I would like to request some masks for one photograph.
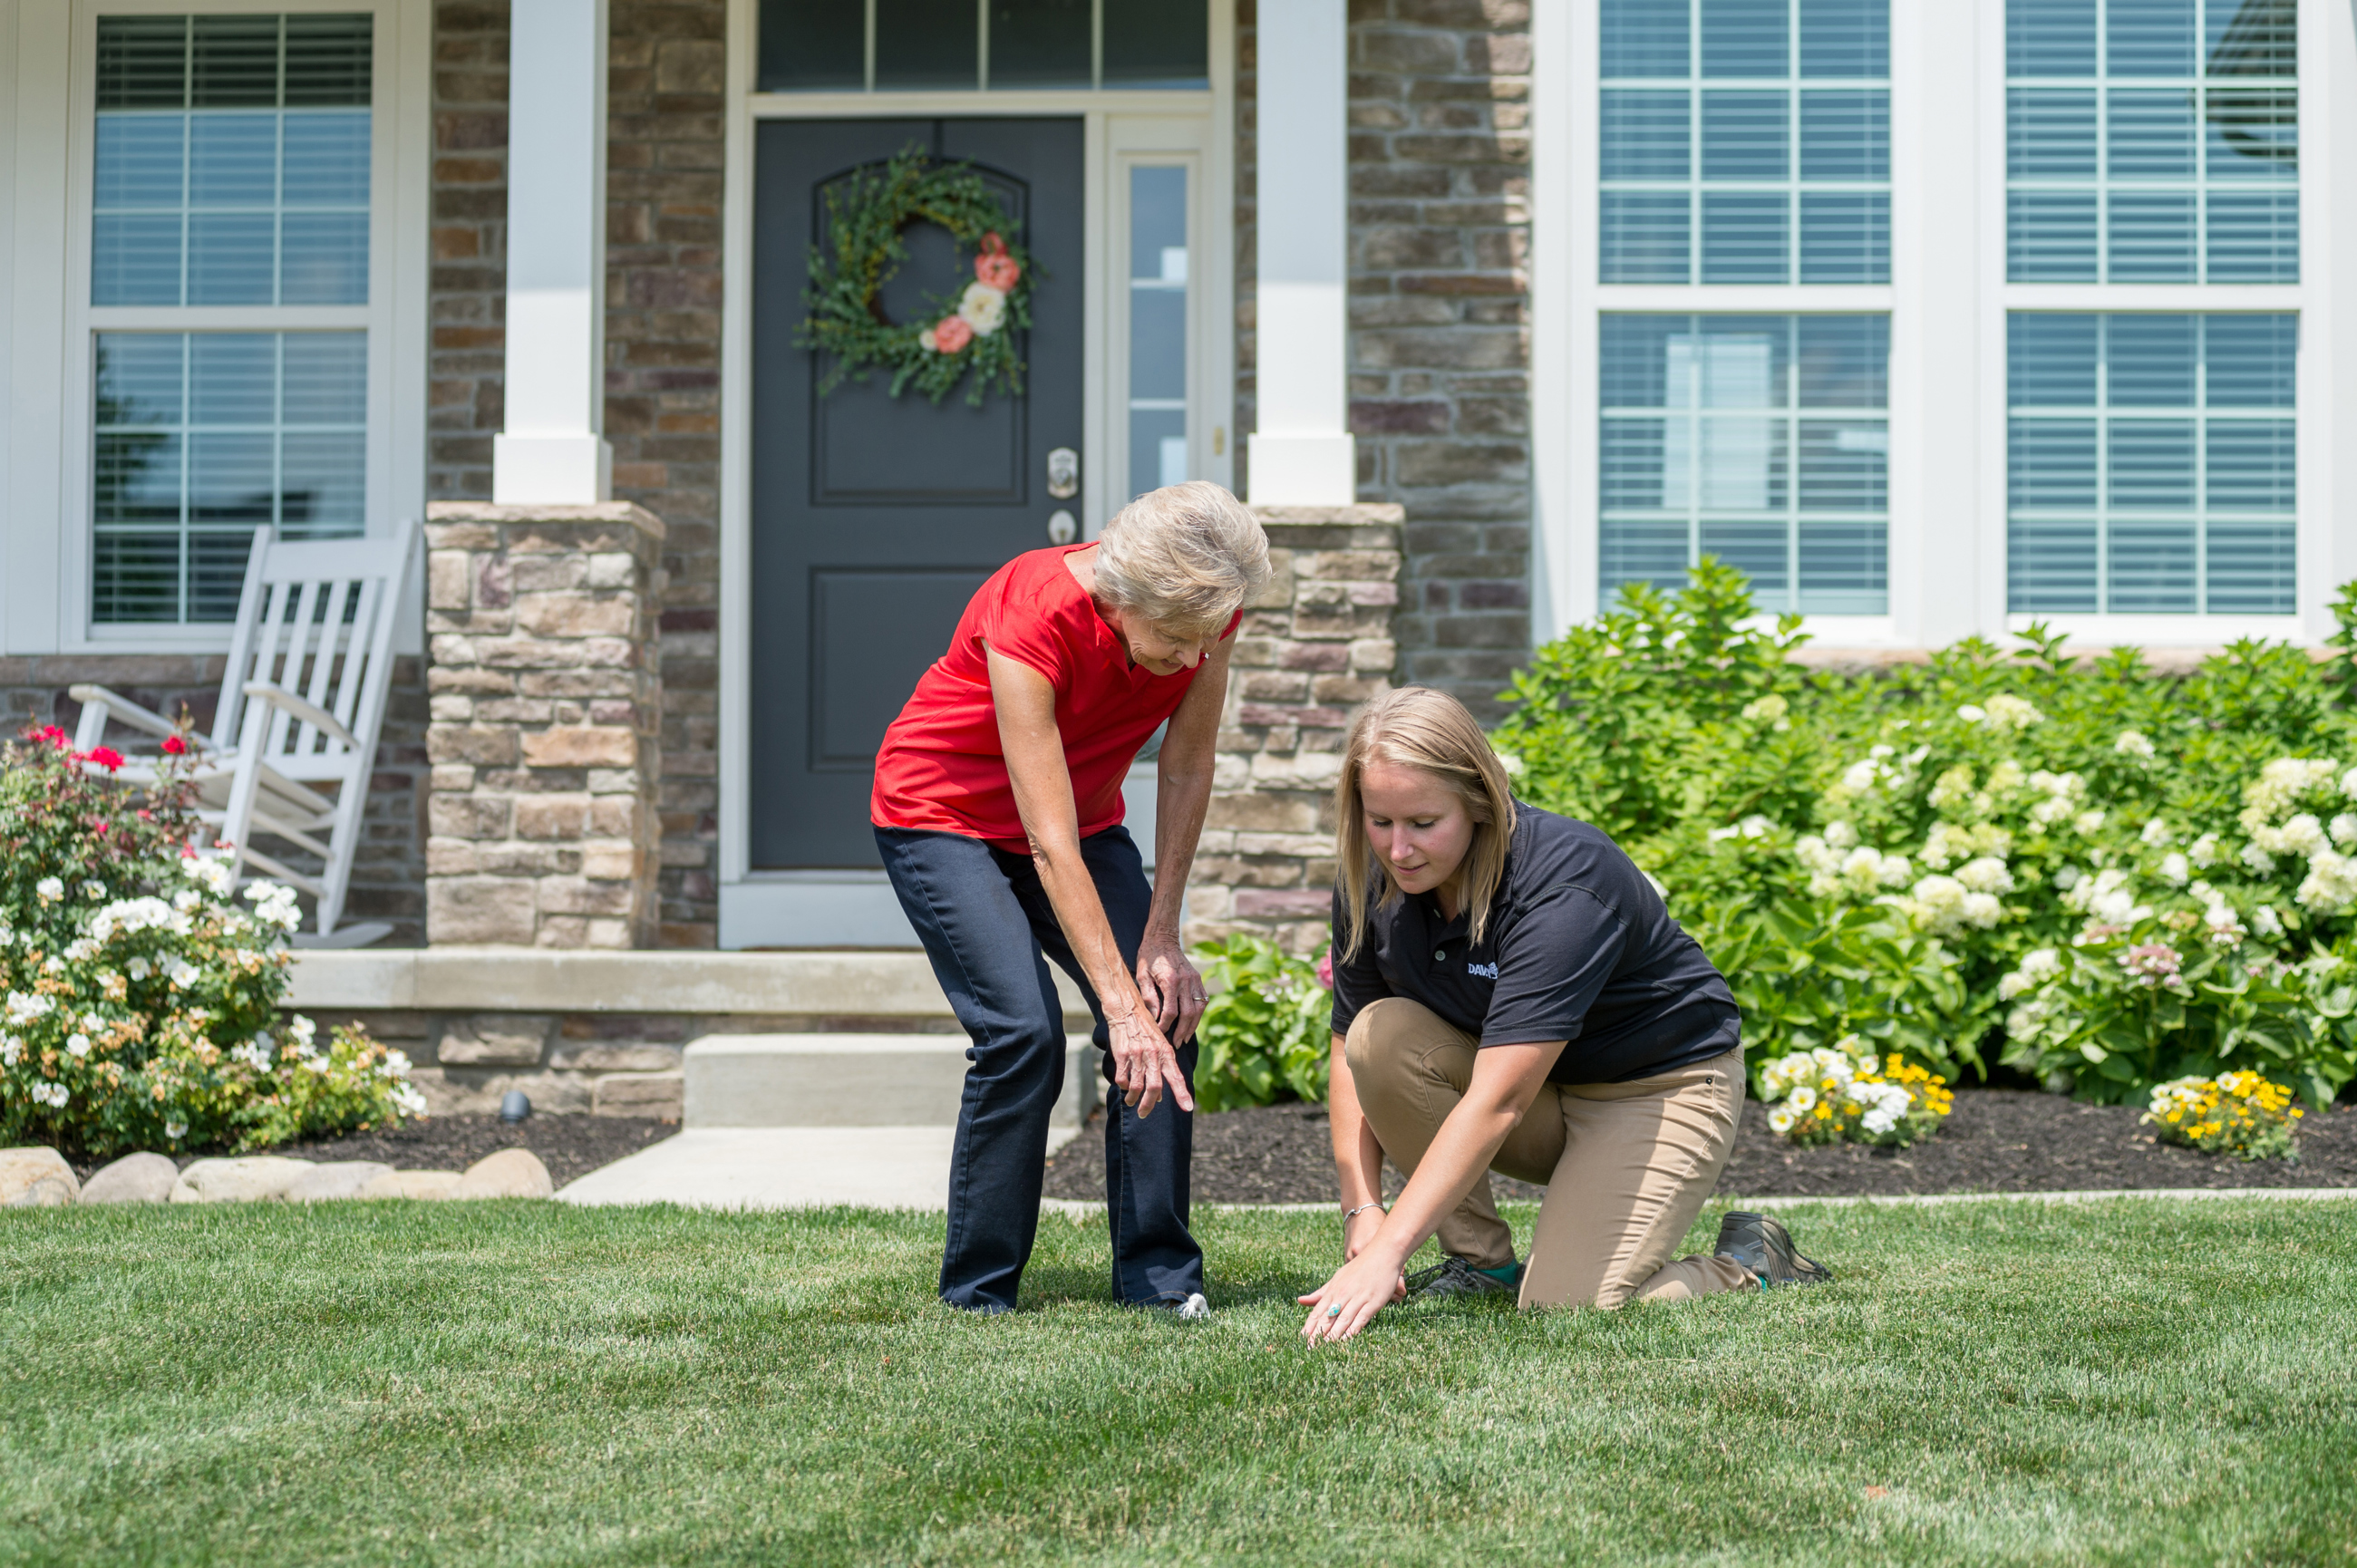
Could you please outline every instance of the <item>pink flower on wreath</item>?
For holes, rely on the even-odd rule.
[[[974,274],[979,282],[1003,292],[1012,292],[1021,275],[1022,268],[1013,258],[1003,251],[995,252],[986,251],[974,258]]]
[[[985,254],[1004,254],[1007,252],[1006,242],[996,231],[988,231],[982,238],[979,243],[980,252]]]
[[[1321,987],[1330,992],[1333,988],[1333,967],[1330,950],[1319,958],[1315,971],[1318,981]]]
[[[959,316],[952,315],[940,321],[931,330],[936,350],[945,354],[955,354],[967,346],[974,337],[974,328]]]

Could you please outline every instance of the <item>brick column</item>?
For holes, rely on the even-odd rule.
[[[1327,937],[1334,869],[1330,794],[1348,726],[1361,704],[1391,688],[1405,512],[1399,505],[1256,508],[1270,540],[1275,575],[1263,597],[1249,607],[1234,649],[1213,794],[1189,889],[1188,940],[1200,941],[1241,931],[1262,936],[1306,956]]]
[[[662,521],[633,504],[509,507],[461,501],[432,505],[427,526],[430,725],[426,919],[428,943],[625,949],[655,945],[662,689],[657,624],[662,590]]]

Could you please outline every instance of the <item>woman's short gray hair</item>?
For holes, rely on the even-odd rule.
[[[1190,481],[1153,490],[1134,500],[1108,523],[1100,537],[1093,571],[1100,594],[1114,606],[1140,615],[1158,627],[1193,632],[1222,629],[1240,607],[1259,595],[1271,577],[1266,538],[1255,516],[1225,488],[1209,481]]]

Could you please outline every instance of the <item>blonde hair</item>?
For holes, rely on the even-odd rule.
[[[1264,590],[1271,576],[1266,537],[1254,515],[1223,487],[1208,481],[1191,481],[1150,491],[1134,500],[1108,523],[1098,541],[1093,570],[1097,591],[1114,607],[1140,615],[1159,628],[1196,633],[1223,629],[1232,614]]]
[[[1457,698],[1429,688],[1405,687],[1375,699],[1363,710],[1350,732],[1335,789],[1339,866],[1345,924],[1339,943],[1343,960],[1354,957],[1364,939],[1370,891],[1378,872],[1387,887],[1382,901],[1385,908],[1403,896],[1387,865],[1375,854],[1367,832],[1361,779],[1371,761],[1413,768],[1448,786],[1458,796],[1477,826],[1460,869],[1472,942],[1480,943],[1502,878],[1516,817],[1507,772],[1476,722]]]

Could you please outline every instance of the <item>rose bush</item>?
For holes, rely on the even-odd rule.
[[[1876,1052],[1899,1048],[1950,1079],[2001,1063],[2083,1098],[2119,1102],[2173,1079],[2245,1068],[2291,1080],[2312,1102],[2330,1100],[2357,1070],[2357,727],[2346,702],[2357,599],[2341,596],[2340,656],[2322,662],[2291,646],[2240,641],[2186,674],[2154,671],[2133,649],[2083,662],[2040,628],[2014,653],[1969,639],[1915,664],[1863,672],[1813,669],[1792,659],[1805,641],[1797,618],[1758,618],[1739,573],[1707,562],[1678,595],[1631,587],[1612,610],[1538,650],[1509,694],[1513,709],[1496,735],[1525,799],[1604,827],[1663,886],[1674,912],[1722,967],[1744,1008],[1750,1060],[1759,1065],[1857,1035]]]
[[[74,753],[62,731],[38,729],[0,751],[0,1144],[42,1144],[100,1157],[135,1149],[255,1148],[301,1136],[388,1123],[425,1111],[404,1058],[350,1028],[321,1040],[310,1019],[280,1017],[287,983],[285,938],[300,921],[293,889],[260,881],[230,897],[228,864],[193,852],[176,764],[167,760],[162,784],[144,802],[85,773],[81,762],[121,766],[111,752]]]

